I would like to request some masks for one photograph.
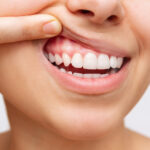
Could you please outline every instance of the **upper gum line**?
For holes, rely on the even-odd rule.
[[[97,50],[86,48],[84,47],[79,44],[75,43],[75,42],[68,39],[61,39],[61,37],[59,38],[57,38],[54,42],[53,44],[48,44],[47,48],[46,46],[46,50],[49,54],[50,53],[54,55],[58,54],[61,58],[64,52],[65,53],[69,55],[70,57],[71,58],[72,58],[74,54],[79,53],[80,53],[83,58],[84,58],[85,55],[89,53],[95,54],[97,57],[102,54],[106,55],[110,58],[112,56],[117,57],[117,56],[104,53],[100,52],[95,51]],[[123,58],[122,56],[121,58]]]

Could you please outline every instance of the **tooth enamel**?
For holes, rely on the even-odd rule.
[[[109,57],[105,54],[100,54],[98,58],[97,67],[97,69],[109,69],[110,67]]]
[[[71,75],[72,75],[72,72],[70,71],[66,72]]]
[[[74,76],[82,78],[83,76],[83,74],[79,73],[73,73]]]
[[[116,68],[117,66],[117,58],[115,56],[111,56],[110,59],[110,65],[112,68]]]
[[[83,64],[83,68],[86,69],[96,69],[97,65],[97,58],[95,54],[91,53],[87,53],[84,57]]]
[[[71,62],[73,67],[78,68],[82,68],[83,64],[83,60],[81,54],[79,53],[75,53],[73,56],[72,61]]]
[[[95,78],[100,78],[100,74],[93,74],[92,77]]]
[[[117,68],[121,68],[121,67],[123,63],[123,58],[119,57],[117,59]]]
[[[110,74],[100,74],[100,76],[101,78],[106,77]]]
[[[66,70],[63,68],[61,68],[60,71],[64,73],[66,73]]]
[[[64,64],[66,67],[70,65],[71,61],[71,59],[69,55],[65,53],[63,53],[62,57]]]
[[[55,58],[53,54],[49,53],[49,59],[51,63],[54,63],[55,62]]]
[[[86,78],[92,78],[92,74],[84,74],[83,77]]]
[[[59,65],[63,62],[61,57],[57,54],[55,54],[55,60],[57,65]]]

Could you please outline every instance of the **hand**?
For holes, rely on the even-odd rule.
[[[39,15],[24,16],[18,17],[0,17],[0,44],[3,44],[13,42],[28,40],[39,39],[48,38],[56,36],[60,32],[62,28],[61,25],[57,19],[53,16],[45,14],[41,14]]]

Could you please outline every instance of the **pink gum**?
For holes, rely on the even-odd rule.
[[[96,55],[98,57],[101,52],[97,52],[97,51],[93,49],[89,49],[85,47],[81,46],[83,45],[77,44],[77,43],[73,41],[62,37],[57,37],[59,38],[55,38],[49,41],[46,46],[46,50],[48,53],[52,53],[53,55],[57,54],[61,56],[62,56],[63,53],[67,53],[72,59],[72,56],[76,53],[80,53],[84,58],[84,55],[88,53],[92,53]],[[68,46],[69,45],[70,48],[66,49],[62,47],[65,45],[66,42]],[[106,54],[107,55],[110,57],[110,55]]]

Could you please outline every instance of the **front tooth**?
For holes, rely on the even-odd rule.
[[[95,78],[100,78],[100,74],[93,74],[92,77]]]
[[[84,64],[83,62],[83,68],[86,69],[96,69],[97,65],[97,58],[95,54],[91,53],[87,53],[84,57],[84,62],[83,60]]]
[[[63,68],[61,68],[60,71],[64,73],[66,73],[66,70]]]
[[[72,71],[68,71],[68,74],[72,75]]]
[[[105,54],[100,54],[98,58],[97,69],[109,69],[110,67],[109,57]]]
[[[117,59],[117,68],[121,68],[121,67],[123,63],[123,58],[119,57]]]
[[[100,74],[100,76],[101,78],[106,77],[110,74]]]
[[[55,58],[53,54],[49,53],[49,59],[51,63],[54,63],[55,62]]]
[[[69,55],[65,53],[63,53],[62,57],[64,64],[66,67],[70,65],[71,61],[71,59]]]
[[[61,57],[57,54],[55,54],[55,60],[57,65],[59,65],[63,62]]]
[[[82,68],[83,64],[83,61],[82,57],[80,53],[75,53],[73,57],[71,62],[73,67],[78,68]]]
[[[92,78],[92,74],[84,74],[83,77],[86,78]]]
[[[110,66],[113,68],[117,68],[117,58],[115,56],[111,56],[110,59]]]
[[[83,76],[83,74],[79,73],[73,73],[74,76],[82,78]]]

